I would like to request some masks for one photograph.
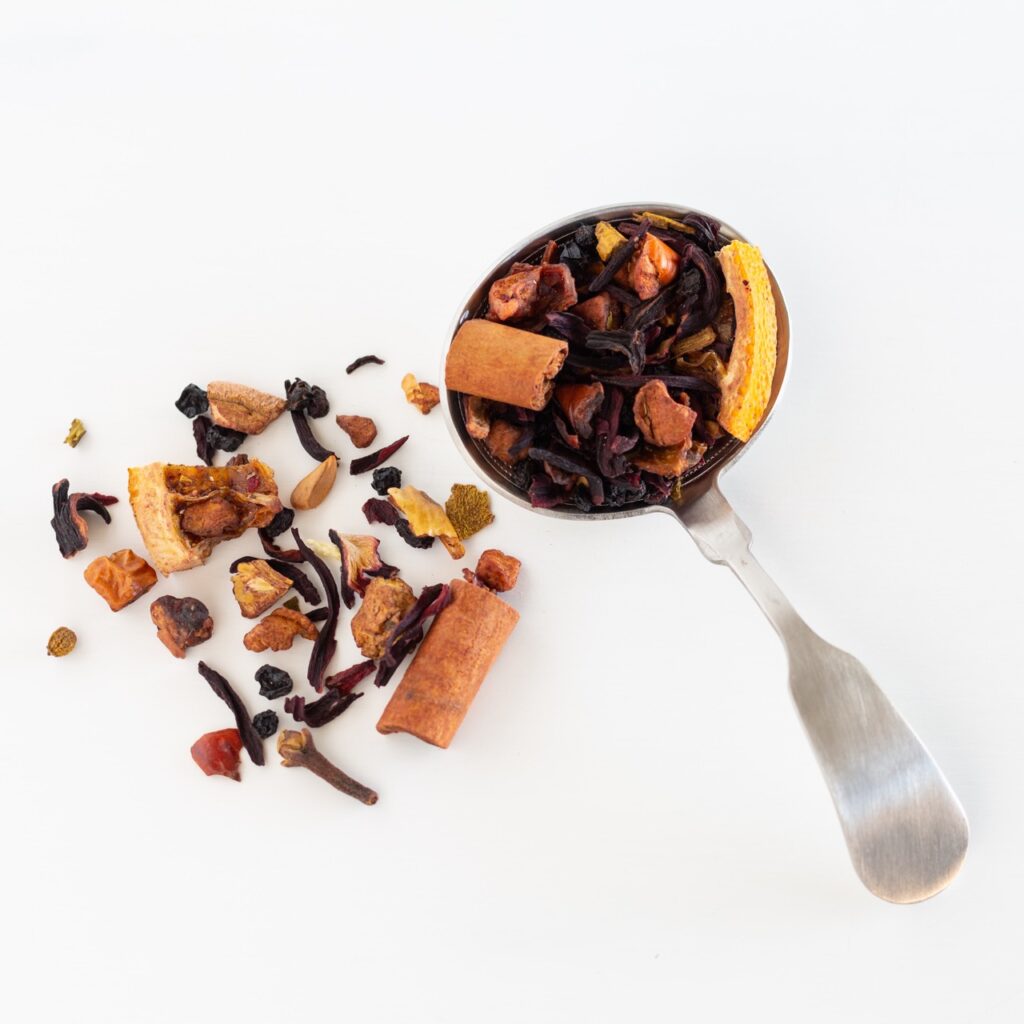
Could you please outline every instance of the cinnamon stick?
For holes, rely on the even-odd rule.
[[[451,582],[452,601],[436,618],[377,724],[380,733],[406,732],[436,746],[447,748],[462,722],[475,695],[519,618],[518,612],[488,590],[457,579]]]
[[[568,346],[564,340],[551,338],[484,319],[471,319],[462,324],[451,343],[446,362],[446,387],[455,391],[537,411],[546,406],[552,394],[553,380],[567,358]]]

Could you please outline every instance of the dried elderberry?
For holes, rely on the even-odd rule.
[[[395,467],[388,466],[374,470],[372,477],[372,487],[375,492],[382,496],[386,497],[390,488],[396,488],[401,487],[401,483],[402,475],[400,470]]]
[[[181,393],[175,404],[179,411],[190,419],[207,412],[209,407],[206,391],[193,384],[188,384]]]
[[[271,700],[284,696],[293,690],[293,682],[291,676],[285,671],[269,664],[265,664],[255,673],[255,677],[260,686],[260,696]]]
[[[252,721],[253,726],[258,734],[265,739],[274,735],[277,731],[279,723],[278,715],[272,710],[266,710],[256,714]]]

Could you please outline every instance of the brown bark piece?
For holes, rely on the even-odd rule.
[[[363,449],[369,446],[375,439],[377,435],[377,428],[372,418],[354,415],[336,415],[336,424],[347,434],[356,448]]]
[[[519,619],[519,613],[491,592],[457,579],[451,582],[453,600],[438,615],[379,720],[377,728],[380,733],[405,732],[444,749],[449,746],[481,684]]]
[[[224,381],[212,381],[207,388],[210,416],[213,422],[221,426],[248,434],[259,434],[284,411],[286,404],[284,400],[273,395],[246,386]]]
[[[447,356],[445,383],[452,390],[538,411],[547,405],[553,389],[553,379],[562,367],[568,352],[568,345],[564,340],[550,338],[483,319],[471,319],[462,324],[452,342]]]

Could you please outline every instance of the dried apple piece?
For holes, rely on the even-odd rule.
[[[292,609],[280,607],[276,609],[263,619],[247,633],[243,639],[244,646],[250,651],[259,652],[267,650],[280,651],[290,649],[296,636],[311,640],[316,640],[318,633],[316,626],[303,614]]]
[[[112,611],[118,611],[139,598],[157,583],[157,575],[148,563],[129,549],[122,549],[107,556],[99,556],[83,571],[86,581],[108,604]]]
[[[409,484],[404,487],[389,489],[388,494],[392,501],[406,517],[414,534],[420,537],[428,536],[439,538],[453,558],[460,558],[465,554],[465,550],[444,508],[423,492]]]
[[[246,434],[259,434],[284,411],[286,404],[285,400],[247,386],[223,381],[213,381],[207,387],[207,397],[210,417],[216,425]]]
[[[266,560],[254,559],[239,564],[232,578],[233,593],[243,616],[247,618],[256,618],[262,614],[282,597],[292,586],[292,580],[275,570]]]

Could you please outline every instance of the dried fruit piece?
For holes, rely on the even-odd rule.
[[[521,565],[521,561],[513,556],[508,555],[497,549],[487,549],[481,555],[478,561],[475,572],[478,579],[493,591],[504,592],[510,590],[516,585]]]
[[[297,593],[307,602],[312,605],[317,605],[321,603],[322,599],[315,586],[298,565],[276,558],[265,559],[267,565],[276,572],[290,580]],[[260,560],[254,556],[244,556],[237,559],[231,564],[229,571],[233,574],[245,563]],[[289,602],[285,602],[285,607],[293,607],[299,611],[298,599],[294,598]]]
[[[209,407],[206,392],[194,384],[189,384],[183,390],[175,403],[176,408],[190,419],[207,412]]]
[[[83,574],[87,583],[106,600],[112,611],[118,611],[135,601],[154,586],[157,581],[157,574],[148,563],[129,549],[121,549],[108,556],[100,556],[90,563]]]
[[[540,317],[549,312],[564,311],[577,303],[575,282],[570,269],[567,265],[543,262],[539,265],[524,263],[513,264],[508,275],[492,283],[488,295],[489,319],[501,321],[525,320]]]
[[[264,765],[264,756],[262,740],[256,732],[244,704],[225,677],[214,670],[201,660],[197,665],[199,673],[206,681],[215,694],[227,704],[233,715],[243,744],[251,760],[258,765]]]
[[[184,658],[186,648],[196,646],[206,641],[212,634],[214,623],[205,604],[196,598],[188,597],[181,599],[170,596],[164,596],[155,600],[150,607],[151,618],[157,629],[158,638],[176,658]]]
[[[255,674],[256,681],[260,684],[260,695],[268,699],[275,699],[290,693],[293,687],[292,677],[286,671],[265,663]]]
[[[304,614],[285,608],[277,608],[263,619],[247,633],[243,639],[244,646],[250,651],[259,652],[267,650],[280,651],[290,649],[296,636],[315,641],[319,635],[316,627]]]
[[[582,319],[591,328],[597,330],[612,330],[618,325],[618,305],[608,292],[604,291],[590,297],[572,308],[571,312]]]
[[[434,385],[426,383],[419,383],[414,375],[410,373],[403,377],[401,385],[408,402],[416,406],[422,414],[426,415],[439,403],[440,399],[439,389]]]
[[[557,403],[565,413],[574,432],[582,438],[587,439],[591,437],[593,432],[592,423],[595,414],[603,403],[605,394],[603,385],[600,381],[587,384],[577,383],[562,385],[556,388],[555,397]]]
[[[527,448],[517,448],[524,437],[524,430],[504,420],[497,420],[493,422],[485,443],[488,450],[495,459],[507,465],[518,463],[527,457]]]
[[[466,553],[455,529],[443,507],[417,488],[408,485],[402,488],[391,488],[388,492],[391,499],[407,518],[414,533],[418,536],[433,536],[439,538],[453,558],[460,558]]]
[[[350,475],[356,475],[374,469],[382,465],[397,451],[401,448],[408,439],[408,434],[394,442],[368,455],[355,460],[350,465]]]
[[[284,730],[278,735],[277,749],[285,767],[304,767],[340,791],[355,798],[366,805],[374,805],[378,799],[377,793],[356,781],[332,764],[317,751],[311,734],[308,728],[304,728],[300,731]]]
[[[63,443],[75,448],[86,433],[86,429],[80,419],[74,418],[71,423],[69,431]]]
[[[258,713],[253,717],[252,722],[253,727],[259,736],[264,739],[268,738],[276,733],[279,725],[279,721],[277,713],[272,710],[265,710]]]
[[[72,557],[87,546],[89,535],[88,524],[81,513],[87,511],[95,512],[107,525],[112,520],[106,506],[118,503],[118,498],[102,494],[77,492],[69,494],[69,481],[65,478],[53,485],[52,492],[54,515],[50,522],[56,536],[60,552],[65,559]]]
[[[367,588],[361,605],[351,622],[352,634],[356,644],[363,656],[370,659],[383,658],[388,641],[399,623],[414,604],[416,599],[412,589],[398,577],[373,579]]]
[[[742,441],[748,440],[760,422],[769,402],[775,372],[777,349],[777,325],[775,304],[770,278],[759,249],[745,242],[733,241],[715,253],[724,274],[726,287],[735,307],[736,329],[726,374],[721,383],[721,400],[717,420],[728,432]]]
[[[694,452],[692,463],[689,457],[690,444],[678,444],[666,447],[640,447],[628,453],[627,458],[636,468],[665,477],[678,477],[700,459]]]
[[[424,587],[413,605],[394,629],[386,645],[386,650],[378,665],[374,686],[381,687],[387,685],[404,658],[423,640],[426,619],[438,614],[452,601],[452,591],[448,584],[437,584]]]
[[[338,462],[336,456],[330,455],[296,485],[290,499],[293,507],[300,510],[307,510],[317,507],[324,501],[334,484],[336,478]]]
[[[490,403],[485,399],[475,396],[464,396],[463,404],[464,420],[468,434],[472,437],[479,440],[485,439],[488,435],[491,427],[490,416]]]
[[[254,559],[240,564],[231,578],[233,593],[243,616],[247,618],[256,618],[278,601],[292,586],[292,580],[278,572],[263,559]]]
[[[217,467],[171,465],[156,463],[129,469],[129,494],[136,521],[151,558],[159,571],[165,574],[192,568],[205,562],[217,542],[241,535],[249,527],[260,529],[271,524],[282,508],[272,470],[257,458],[241,465]],[[189,509],[216,498],[231,505],[237,517],[225,517],[220,502],[183,520]],[[200,536],[188,532],[186,524],[212,529],[216,520],[222,532]]]
[[[346,374],[351,374],[357,369],[368,364],[384,365],[385,361],[381,358],[373,354],[369,354],[356,359],[346,367]]]
[[[354,593],[364,594],[367,586],[372,578],[398,576],[399,569],[382,561],[379,552],[379,539],[369,535],[338,534],[335,530],[329,530],[329,536],[338,553],[341,562],[340,589],[341,599],[348,608],[354,607]]]
[[[388,466],[376,469],[373,473],[371,486],[376,493],[382,496],[386,496],[391,488],[401,486],[402,471],[395,467]]]
[[[68,655],[74,650],[77,642],[77,637],[74,631],[67,627],[60,627],[52,633],[47,643],[47,656],[62,657]]]
[[[221,775],[240,782],[240,753],[242,746],[242,740],[238,729],[230,728],[204,734],[191,746],[191,757],[207,776]]]
[[[646,440],[651,444],[659,447],[681,445],[689,447],[693,425],[698,417],[696,411],[688,406],[674,400],[662,380],[653,380],[640,388],[634,399],[633,409],[635,422]]]
[[[218,426],[247,434],[259,434],[284,411],[286,404],[283,399],[247,386],[223,381],[213,381],[208,385],[207,395],[210,417]]]
[[[627,241],[626,237],[608,222],[600,221],[595,225],[595,233],[598,258],[603,262],[607,262],[612,254],[623,244]]]
[[[415,533],[407,520],[403,518],[399,518],[395,524],[396,531],[409,546],[419,549],[429,549],[433,545],[435,538],[432,536],[419,536]]]
[[[659,291],[674,280],[678,272],[679,258],[675,251],[649,232],[644,238],[636,253],[628,264],[627,273],[629,284],[642,300],[650,299],[658,295]]]
[[[494,517],[491,511],[489,493],[472,485],[454,484],[445,505],[445,510],[460,540],[467,539],[494,521]]]
[[[337,424],[349,437],[356,448],[362,449],[368,447],[375,439],[377,435],[377,429],[373,419],[364,416],[352,415],[337,415],[336,420]]]

